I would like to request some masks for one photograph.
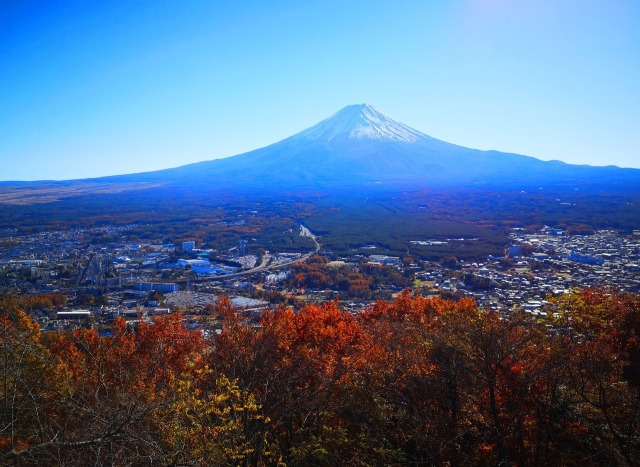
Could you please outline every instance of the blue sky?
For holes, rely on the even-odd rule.
[[[70,179],[153,170],[242,153],[277,141],[309,127],[347,105],[366,102],[402,122],[436,138],[473,148],[498,150],[581,164],[640,167],[640,2],[633,0],[590,0],[330,1],[112,1],[104,2],[8,0],[0,3],[0,180]]]

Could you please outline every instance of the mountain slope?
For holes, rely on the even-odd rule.
[[[435,186],[455,186],[473,184],[509,185],[526,186],[532,185],[595,184],[613,183],[627,185],[640,182],[640,170],[569,165],[558,161],[545,162],[531,157],[494,151],[483,151],[467,148],[436,139],[396,121],[366,104],[348,106],[314,126],[272,145],[229,158],[209,161],[136,176],[147,181],[199,183],[205,180],[214,180],[218,184],[238,186],[244,185],[257,186],[325,187],[337,184],[399,183]]]
[[[589,186],[598,189],[614,184],[617,189],[636,190],[640,187],[640,170],[572,165],[557,161],[541,161],[532,157],[493,151],[483,151],[467,148],[436,139],[400,123],[369,105],[362,104],[348,106],[319,123],[277,143],[236,156],[187,165],[159,171],[68,182],[52,182],[52,186],[73,183],[149,184],[171,185],[182,189],[235,188],[329,189],[339,186],[366,186],[372,184],[398,184],[424,187],[459,186],[534,187],[580,187]]]

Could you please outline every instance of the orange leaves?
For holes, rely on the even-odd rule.
[[[202,334],[198,331],[189,331],[182,322],[182,316],[179,312],[169,315],[157,317],[152,323],[140,323],[137,334],[137,339],[135,352],[136,358],[144,360],[147,366],[154,368],[157,366],[156,362],[161,362],[154,376],[158,379],[164,376],[168,373],[181,374],[198,365],[205,348],[205,344]]]
[[[57,334],[49,343],[51,351],[67,364],[74,377],[75,385],[88,387],[95,386],[101,387],[106,391],[137,391],[142,387],[153,392],[166,389],[168,384],[178,375],[190,370],[198,363],[205,346],[202,336],[199,332],[190,331],[183,325],[179,313],[156,318],[152,323],[140,323],[137,332],[128,329],[124,319],[117,319],[112,326],[111,336],[100,337],[96,331],[83,329],[68,333]]]
[[[57,360],[51,356],[41,343],[39,326],[28,318],[23,311],[14,309],[11,313],[0,316],[0,387],[0,436],[2,443],[0,450],[0,457],[5,456],[9,457],[27,451],[30,444],[39,442],[43,422],[58,409],[56,396],[65,386],[63,369]]]
[[[446,300],[439,297],[427,298],[420,295],[413,297],[408,290],[404,290],[393,302],[377,302],[373,309],[364,314],[364,318],[399,320],[417,320],[428,324],[440,315],[445,316],[457,316],[460,318],[468,318],[477,313],[478,311],[474,300],[466,298],[455,301]]]
[[[10,387],[2,401],[16,401],[11,410],[0,408],[0,462],[46,463],[141,464],[150,461],[165,464],[230,464],[359,465],[412,463],[426,465],[515,465],[638,464],[640,456],[636,441],[640,435],[640,399],[634,377],[640,330],[638,297],[588,291],[560,301],[560,318],[555,326],[515,313],[508,317],[478,309],[472,300],[451,301],[414,296],[405,290],[394,303],[379,302],[368,311],[356,316],[343,312],[337,302],[310,305],[297,312],[287,307],[263,314],[259,321],[241,313],[223,298],[210,312],[224,319],[222,333],[208,341],[186,327],[179,314],[167,315],[130,330],[122,319],[115,322],[108,337],[91,330],[42,335],[22,311],[0,316],[0,366]]]
[[[54,308],[59,309],[66,304],[67,299],[66,295],[60,294],[18,295],[10,295],[0,294],[0,312],[6,312],[11,313],[19,309],[25,311],[30,312],[36,310],[49,309]]]
[[[316,369],[317,374],[331,375],[335,372],[337,365],[344,363],[344,359],[353,353],[353,349],[358,345],[360,329],[354,317],[341,311],[335,302],[320,305],[309,305],[296,314],[290,309],[280,309],[271,314],[265,314],[261,321],[261,329],[257,331],[257,340],[272,342],[281,359],[277,364],[281,369],[293,365]]]
[[[619,294],[613,290],[603,289],[587,289],[576,293],[567,295],[554,300],[557,310],[555,321],[558,325],[579,336],[573,343],[585,340],[600,342],[605,346],[611,346],[616,355],[620,357],[620,363],[624,366],[623,373],[626,380],[636,388],[640,388],[640,295],[626,294]]]
[[[180,378],[194,378],[204,347],[203,338],[199,332],[189,331],[180,320],[179,314],[157,318],[153,323],[141,323],[137,331],[129,329],[123,319],[113,322],[110,336],[99,336],[96,331],[83,329],[68,333],[57,333],[48,337],[48,348],[67,368],[68,380],[60,402],[66,409],[56,420],[56,424],[65,425],[64,435],[57,435],[60,442],[71,442],[70,439],[96,439],[101,441],[94,443],[98,453],[102,443],[123,447],[134,438],[139,439],[152,435],[163,416],[162,408],[172,399]]]

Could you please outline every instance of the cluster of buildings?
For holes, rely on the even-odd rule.
[[[39,233],[21,236],[5,232],[0,240],[0,289],[22,293],[62,293],[68,297],[68,308],[39,316],[44,329],[88,318],[100,322],[119,316],[134,320],[179,309],[200,312],[208,305],[214,305],[221,294],[234,297],[234,305],[255,311],[269,306],[266,296],[296,298],[297,291],[287,288],[290,283],[290,263],[306,258],[302,253],[265,253],[260,257],[246,253],[246,243],[225,254],[197,249],[195,242],[173,243],[132,241],[128,231],[136,226],[106,227]],[[562,230],[545,227],[536,232],[514,229],[503,254],[478,263],[459,261],[455,263],[420,262],[408,264],[399,257],[380,254],[361,254],[343,258],[337,263],[357,269],[365,262],[397,269],[414,280],[412,289],[426,295],[464,296],[474,298],[481,307],[507,313],[516,306],[534,314],[543,314],[548,296],[557,296],[578,288],[604,285],[623,291],[640,293],[640,230],[626,236],[611,230],[602,230],[590,235],[566,235]],[[306,291],[306,301],[335,299],[337,292],[330,290]],[[372,304],[372,301],[344,301],[343,305],[348,311],[357,312]],[[388,296],[401,292],[397,285],[381,291]],[[360,250],[372,250],[376,248],[369,246]]]
[[[636,231],[633,235],[623,235],[611,230],[601,230],[591,235],[566,235],[561,231],[544,226],[539,232],[528,233],[521,229],[515,229],[510,235],[511,244],[505,248],[505,255],[501,257],[491,257],[484,263],[460,263],[458,269],[426,270],[417,276],[430,281],[430,292],[443,291],[473,297],[480,306],[502,312],[507,312],[514,307],[519,307],[534,314],[544,313],[547,297],[561,295],[574,289],[598,286],[611,287],[617,290],[640,293],[640,232]]]
[[[255,268],[260,260],[256,254],[246,254],[246,241],[226,252],[197,249],[194,241],[176,244],[157,241],[146,242],[130,234],[136,225],[115,227],[110,226],[87,229],[76,229],[21,235],[12,231],[3,231],[0,240],[0,292],[24,294],[64,294],[68,300],[66,309],[41,311],[35,314],[43,329],[49,330],[91,322],[105,324],[119,316],[135,321],[175,310],[200,312],[203,304],[215,304],[220,295],[232,296],[232,305],[251,310],[263,308],[269,303],[238,294],[248,295],[247,282],[232,277],[237,273]],[[302,253],[284,253],[271,255],[266,252],[262,258],[263,262],[284,265],[300,257]],[[217,282],[217,287],[204,293],[197,292],[203,281],[229,276],[228,280]]]

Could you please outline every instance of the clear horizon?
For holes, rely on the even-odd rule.
[[[77,179],[155,170],[239,154],[272,144],[318,123],[347,105],[368,103],[394,119],[435,138],[471,148],[502,151],[575,164],[606,165],[640,168],[640,30],[640,4],[632,1],[552,1],[468,0],[433,4],[420,1],[401,1],[391,9],[387,1],[330,2],[240,2],[196,1],[183,4],[144,1],[99,3],[26,1],[0,7],[0,181]]]

